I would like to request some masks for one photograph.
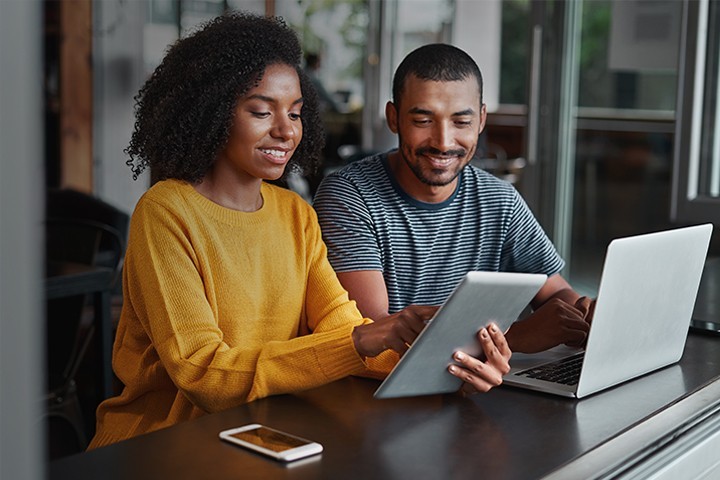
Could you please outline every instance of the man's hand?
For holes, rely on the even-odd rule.
[[[591,324],[595,309],[596,303],[596,299],[592,299],[588,297],[585,296],[578,298],[574,305],[577,309],[583,312],[585,323]]]
[[[417,336],[424,328],[427,322],[435,313],[439,307],[435,306],[425,306],[411,305],[396,313],[385,317],[370,324],[359,326],[354,329],[352,336],[357,352],[364,357],[373,357],[390,348],[402,355]]]
[[[594,302],[586,297],[580,297],[573,306],[558,298],[552,298],[525,319],[514,323],[506,334],[507,341],[511,349],[516,352],[535,353],[563,344],[575,347],[584,346],[590,326],[589,322],[594,311]]]
[[[465,382],[462,389],[463,393],[485,392],[502,383],[502,376],[510,371],[509,361],[512,353],[503,334],[494,323],[487,328],[481,329],[478,333],[478,339],[482,347],[485,357],[485,362],[460,351],[456,352],[452,358],[461,365],[452,365],[448,367],[448,371]]]

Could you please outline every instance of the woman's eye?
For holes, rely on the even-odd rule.
[[[258,118],[266,118],[271,114],[268,112],[251,112],[253,116],[254,116]]]
[[[301,119],[301,114],[297,113],[290,113],[289,116],[290,119],[293,120],[297,120]]]

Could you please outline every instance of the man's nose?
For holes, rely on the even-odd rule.
[[[455,145],[451,127],[445,122],[438,122],[434,128],[432,138],[432,147],[442,152],[446,152],[452,149]]]

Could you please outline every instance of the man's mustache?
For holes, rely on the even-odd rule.
[[[419,156],[422,155],[429,155],[443,157],[448,157],[455,156],[464,157],[468,152],[464,149],[459,149],[453,150],[443,151],[430,147],[421,147],[415,150],[415,154]]]

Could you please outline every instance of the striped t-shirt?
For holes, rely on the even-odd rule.
[[[467,165],[460,174],[457,189],[445,202],[434,204],[421,202],[412,198],[401,189],[388,167],[387,152],[354,163],[326,177],[320,185],[314,200],[331,264],[337,272],[368,270],[382,270],[388,293],[390,314],[412,304],[441,305],[465,273],[472,270],[543,273],[549,276],[559,272],[565,266],[563,261],[520,195],[513,186],[478,168]]]

